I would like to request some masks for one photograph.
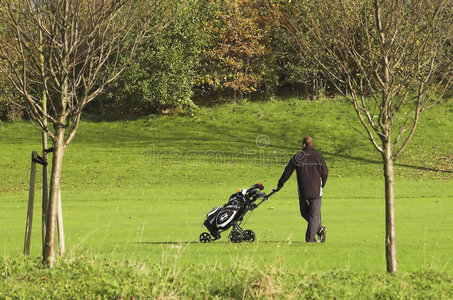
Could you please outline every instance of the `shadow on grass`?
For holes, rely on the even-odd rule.
[[[361,162],[371,164],[378,165],[382,165],[383,161],[376,160],[360,157],[353,156],[346,154],[333,153],[324,151],[320,151],[321,154],[327,158],[341,158],[353,161]],[[453,170],[434,168],[436,167],[431,167],[419,166],[401,163],[395,163],[395,166],[407,168],[424,171],[429,171],[443,173],[453,173]]]
[[[304,241],[266,241],[235,243],[229,242],[228,240],[225,240],[221,241],[213,241],[205,244],[235,244],[233,245],[241,244],[251,244],[255,243],[270,244],[306,244],[306,242]],[[177,241],[179,242],[173,241],[156,241],[154,242],[137,242],[134,244],[139,245],[173,245],[192,244],[203,244],[198,241]]]
[[[198,120],[187,118],[182,126],[177,122],[156,118],[144,118],[143,122],[131,123],[135,131],[118,131],[120,137],[119,144],[126,145],[128,149],[136,149],[142,157],[149,158],[145,155],[155,155],[159,158],[167,156],[180,159],[189,158],[194,156],[198,159],[217,160],[217,154],[221,155],[220,162],[243,162],[243,160],[251,159],[255,162],[257,156],[263,154],[273,159],[272,153],[276,153],[279,164],[285,164],[293,154],[300,151],[302,136],[296,136],[295,132],[302,132],[315,135],[325,129],[312,124],[302,123],[290,131],[286,122],[268,124],[255,118],[256,112],[252,112],[246,123],[240,120],[234,120],[228,123],[223,119],[218,120],[206,118]],[[355,136],[352,140],[347,143],[330,142],[326,145],[321,145],[319,151],[328,161],[342,159],[352,162],[359,162],[378,166],[383,164],[375,150],[364,150],[366,154],[362,155],[352,155],[347,152],[365,146],[364,140]],[[452,174],[453,170],[437,166],[425,166],[403,163],[394,163],[397,167],[448,174]],[[84,136],[84,141],[91,140],[99,146],[111,147],[111,141],[104,136],[102,131],[94,135]],[[154,132],[142,131],[143,127],[154,127],[159,130]],[[187,141],[197,140],[200,145],[192,146]],[[265,144],[260,146],[258,142],[260,137],[264,138]],[[219,141],[211,145],[211,141]]]
[[[254,131],[253,130],[250,137],[249,135],[239,137],[233,129],[229,130],[225,130],[225,123],[221,126],[210,124],[206,126],[210,132],[215,132],[222,135],[224,140],[232,140],[237,142],[245,147],[253,145],[253,135],[259,136],[260,132],[269,132],[269,130],[264,130],[264,128],[257,126]],[[351,144],[346,147],[343,145],[331,151],[320,149],[319,152],[320,153],[327,158],[334,159],[342,158],[347,160],[359,162],[376,165],[381,165],[384,163],[380,160],[350,155],[343,152],[349,149],[353,149],[360,146],[360,142],[359,143]],[[267,150],[271,150],[282,151],[289,154],[293,153],[294,154],[300,151],[300,141],[296,139],[289,142],[265,146]],[[423,171],[427,171],[443,173],[453,173],[453,170],[444,169],[433,167],[420,166],[402,163],[395,163],[395,166],[412,169]],[[279,136],[280,138],[287,135],[288,133],[286,129],[279,128],[268,134],[268,138],[273,138]],[[375,154],[377,151],[372,150]]]

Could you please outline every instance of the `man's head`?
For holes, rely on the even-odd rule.
[[[305,136],[303,139],[302,144],[302,148],[310,147],[313,148],[314,146],[314,140],[313,138],[309,136]]]

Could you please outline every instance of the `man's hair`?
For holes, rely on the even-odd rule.
[[[314,139],[312,137],[308,136],[307,136],[303,138],[303,143],[304,147],[308,146],[313,148],[314,144]]]

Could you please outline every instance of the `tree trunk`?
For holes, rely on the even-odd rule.
[[[394,203],[394,167],[392,155],[392,147],[390,142],[385,142],[384,147],[383,159],[384,165],[385,189],[385,196],[386,224],[386,237],[385,241],[386,253],[386,257],[387,271],[390,273],[396,273],[398,266],[396,256],[396,241],[395,226]]]
[[[42,177],[43,181],[42,192],[42,254],[44,257],[45,249],[46,227],[47,218],[48,198],[48,175],[47,177],[48,172],[47,161],[48,161],[44,152],[45,151],[47,150],[47,136],[45,132],[43,131],[42,135],[43,153],[43,163],[44,161],[43,168]]]
[[[63,216],[62,212],[61,193],[61,189],[59,189],[58,206],[57,220],[58,230],[59,253],[60,257],[65,255],[65,242],[64,235]]]
[[[42,145],[43,151],[42,155],[44,164],[43,165],[43,171],[42,176],[43,180],[42,201],[42,255],[44,258],[45,248],[46,228],[48,203],[49,194],[48,191],[48,173],[47,160],[48,162],[46,151],[48,149],[47,136],[46,132],[42,129]],[[46,92],[47,91],[43,90],[42,95],[42,106],[44,118],[43,119],[43,125],[47,126],[47,97]],[[41,70],[41,74],[45,74],[45,63],[43,54],[41,51],[40,57]],[[42,30],[41,30],[39,35],[40,39],[40,52],[43,48],[42,46],[43,42]],[[43,81],[46,82],[46,79]],[[45,78],[45,76],[42,77]],[[46,84],[43,85],[46,86]]]
[[[43,178],[42,195],[42,255],[44,258],[45,254],[46,228],[47,228],[47,213],[49,205],[48,178],[48,164],[47,166],[48,160],[47,155],[45,152],[48,148],[47,138],[47,134],[42,130],[42,145],[43,151],[42,155],[44,164],[43,165],[42,180]],[[46,107],[45,94],[43,97],[43,110],[46,111]],[[44,124],[47,125],[47,120],[44,120]]]
[[[45,247],[43,262],[46,266],[51,267],[54,265],[56,256],[56,249],[55,242],[57,227],[58,202],[61,179],[62,166],[64,151],[64,138],[65,128],[60,124],[55,125],[56,135],[55,133],[56,140],[53,145],[54,150],[53,154],[50,187],[50,194],[49,205],[47,213],[47,227]]]

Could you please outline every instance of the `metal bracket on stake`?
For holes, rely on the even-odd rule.
[[[53,153],[54,150],[52,146],[51,148],[49,148],[44,151],[46,154],[49,153]]]
[[[32,156],[32,161],[41,165],[46,166],[47,166],[48,163],[47,162],[44,158],[38,155],[37,154],[35,158],[33,157]]]

